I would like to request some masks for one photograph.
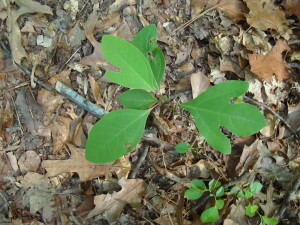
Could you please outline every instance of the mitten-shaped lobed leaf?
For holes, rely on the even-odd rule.
[[[103,36],[101,45],[104,56],[110,63],[117,67],[122,71],[119,72],[109,71],[104,74],[112,81],[116,83],[125,87],[139,89],[143,89],[151,91],[158,89],[158,86],[150,65],[147,59],[141,51],[133,45],[125,40],[120,38],[109,35]]]
[[[236,104],[232,104],[229,102],[231,98],[237,97],[245,93],[248,89],[249,83],[242,81],[227,81],[219,84],[207,90],[191,101],[182,104],[180,105],[193,115],[197,127],[208,143],[215,149],[223,153],[227,154],[231,153],[231,145],[229,139],[220,130],[220,126],[223,126],[233,133],[240,136],[248,136],[257,132],[266,125],[264,117],[256,107],[246,103]]]
[[[132,109],[137,109],[141,110],[142,109],[146,109],[151,106],[158,102],[158,101],[153,95],[146,91],[137,89],[132,89],[134,90],[129,90],[121,94],[119,98],[120,103],[124,105],[126,107]]]
[[[89,134],[86,146],[86,159],[92,162],[96,163],[100,163],[111,162],[116,160],[120,157],[133,150],[141,138],[143,134],[147,118],[151,110],[122,109],[120,110],[113,111],[106,115],[94,125]]]

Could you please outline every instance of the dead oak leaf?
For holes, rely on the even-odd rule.
[[[273,29],[278,31],[280,34],[284,33],[289,29],[287,25],[289,24],[285,16],[285,13],[277,6],[272,3],[271,0],[259,0],[261,1],[253,0],[243,0],[246,2],[247,6],[250,10],[249,14],[246,14],[246,18],[249,25],[256,28],[263,30]]]
[[[68,144],[69,149],[71,152],[71,158],[67,160],[44,160],[41,166],[47,170],[47,176],[50,177],[63,173],[68,172],[72,173],[74,172],[78,173],[81,181],[87,181],[102,175],[106,175],[110,173],[115,172],[119,175],[119,174],[124,172],[124,170],[131,170],[122,164],[124,163],[119,160],[115,162],[98,164],[100,163],[91,163],[85,159],[85,154],[84,149],[74,147],[73,145]]]
[[[285,40],[279,39],[276,44],[267,55],[257,54],[250,54],[249,57],[249,62],[251,66],[251,72],[255,73],[259,78],[270,83],[272,80],[272,75],[276,75],[278,80],[281,81],[290,77],[289,76],[286,66],[282,57],[282,52],[286,50],[290,50],[289,46]]]
[[[26,56],[26,52],[21,43],[21,34],[20,29],[17,22],[18,18],[22,15],[30,13],[40,13],[49,14],[53,15],[52,10],[49,6],[43,5],[37,2],[30,0],[22,1],[24,0],[16,0],[13,2],[19,6],[19,8],[17,9],[13,9],[10,7],[8,7],[8,15],[6,23],[7,23],[8,36],[9,40],[10,48],[11,49],[14,61],[20,64],[21,59]]]
[[[118,182],[121,187],[122,187],[121,191],[110,194],[102,194],[95,197],[94,200],[95,208],[88,214],[88,218],[101,214],[110,222],[113,221],[119,217],[125,205],[128,204],[132,206],[132,207],[136,207],[141,206],[141,198],[145,191],[145,187],[144,180],[140,179],[131,179],[121,178]]]
[[[118,69],[112,65],[107,61],[105,59],[103,55],[101,45],[95,38],[93,34],[95,28],[98,21],[98,16],[96,11],[97,7],[96,9],[95,7],[92,13],[89,17],[84,27],[86,37],[91,43],[94,49],[94,52],[90,55],[84,57],[78,62],[81,64],[92,66],[99,66],[105,70],[110,70],[117,71]]]

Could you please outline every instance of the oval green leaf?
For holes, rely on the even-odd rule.
[[[184,198],[185,197],[189,200],[194,200],[198,199],[202,196],[204,192],[196,188],[189,188],[191,189],[187,189],[184,194]]]
[[[247,103],[235,104],[230,104],[230,99],[241,95],[247,91],[249,85],[247,82],[234,80],[218,84],[202,93],[196,98],[191,101],[182,104],[180,105],[193,115],[197,127],[204,137],[207,142],[215,149],[223,153],[227,154],[231,153],[231,145],[229,139],[221,132],[220,127],[223,126],[235,134],[241,136],[248,136],[256,133],[265,126],[265,119],[261,112],[255,107]]]
[[[251,183],[249,186],[249,191],[254,194],[257,193],[259,193],[261,190],[263,186],[261,183],[256,181],[256,182]]]
[[[204,211],[203,212],[200,217],[200,219],[203,223],[212,222],[216,221],[218,219],[219,215],[218,210],[216,206],[209,208]]]
[[[163,52],[159,48],[155,48],[152,53],[152,55],[150,58],[150,65],[155,78],[158,85],[159,87],[162,80],[165,70],[165,60]]]
[[[157,41],[157,36],[158,36],[157,32],[156,27],[154,24],[150,24],[139,31],[135,37],[132,42],[132,44],[136,47],[145,55],[149,52],[154,51],[152,50],[156,47]]]
[[[218,201],[217,199],[215,205],[219,211],[221,209],[224,207],[224,201],[220,199]]]
[[[225,191],[224,193],[224,187],[222,186],[219,188],[218,189],[216,192],[216,197],[220,197],[224,195]]]
[[[175,150],[179,153],[184,153],[188,150],[192,148],[193,147],[189,144],[185,142],[181,142],[183,143],[180,143],[175,146]]]
[[[86,160],[96,163],[102,163],[111,162],[116,160],[120,157],[133,150],[141,138],[143,134],[147,118],[150,112],[150,110],[121,109],[121,110],[112,111],[106,115],[94,125],[89,134],[86,146]]]
[[[246,206],[245,211],[246,215],[250,217],[253,217],[258,209],[258,206],[257,205],[253,205],[249,204],[250,205]]]
[[[151,91],[158,89],[158,86],[150,65],[147,59],[142,52],[133,45],[126,41],[120,38],[109,35],[105,35],[102,39],[102,43],[101,44],[104,57],[112,64],[117,67],[122,71],[119,72],[109,71],[105,73],[105,76],[114,82],[125,87],[137,89],[143,89]]]
[[[265,224],[270,225],[275,225],[279,223],[278,219],[273,217],[271,218],[265,217],[267,216],[262,216],[262,218]]]
[[[191,182],[191,186],[193,187],[204,191],[207,190],[205,183],[201,180],[197,179],[195,179]]]
[[[126,107],[132,109],[146,109],[152,106],[159,101],[153,96],[153,95],[148,92],[144,90],[135,89],[133,90],[129,90],[121,94],[119,98],[120,103],[124,105]]]

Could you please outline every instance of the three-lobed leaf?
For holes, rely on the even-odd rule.
[[[223,153],[227,154],[231,153],[231,145],[229,140],[224,133],[221,132],[220,127],[223,126],[233,133],[240,136],[248,136],[257,132],[265,126],[265,120],[263,116],[257,108],[247,103],[235,104],[230,104],[230,99],[244,94],[248,89],[249,84],[247,82],[234,80],[218,84],[199,95],[198,97],[188,102],[180,104],[180,105],[193,115],[197,127],[208,143],[215,149]]]
[[[105,76],[114,82],[125,87],[129,88],[142,89],[146,90],[151,91],[157,90],[159,88],[156,80],[154,76],[150,65],[147,59],[141,51],[133,45],[125,40],[120,38],[109,35],[103,36],[101,45],[104,56],[107,60],[109,62],[120,69],[120,72],[108,71],[105,74]]]
[[[120,109],[120,110],[112,111],[106,115],[94,125],[89,134],[86,146],[86,159],[92,162],[96,163],[100,163],[111,162],[116,160],[120,157],[133,150],[141,138],[143,134],[147,118],[151,110]]]
[[[121,94],[119,98],[120,103],[122,104],[126,107],[132,109],[137,109],[141,110],[142,109],[146,109],[152,106],[159,101],[150,93],[144,90],[136,89],[132,89],[134,90],[128,90]]]

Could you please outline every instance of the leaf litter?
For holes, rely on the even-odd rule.
[[[47,0],[41,4],[33,0],[0,2],[0,17],[3,23],[1,41],[12,50],[12,58],[0,48],[0,194],[0,221],[5,223],[26,224],[32,223],[47,224],[57,223],[92,224],[98,223],[121,224],[198,224],[201,210],[194,211],[194,216],[187,211],[195,204],[182,198],[182,192],[190,180],[199,178],[208,181],[213,178],[226,182],[252,170],[251,175],[236,184],[242,187],[258,179],[264,186],[264,190],[254,198],[266,216],[274,216],[291,190],[294,182],[299,174],[299,116],[300,87],[299,82],[299,31],[293,28],[300,25],[299,1],[244,0],[218,1],[163,1],[107,1],[103,2],[59,1]],[[102,54],[101,39],[105,34],[112,34],[130,41],[140,29],[149,24],[157,24],[159,45],[165,55],[166,69],[160,92],[172,97],[172,102],[156,110],[153,118],[147,122],[147,135],[135,150],[113,163],[97,164],[86,161],[84,157],[84,148],[88,132],[98,119],[59,94],[48,91],[39,86],[30,87],[30,79],[14,65],[14,61],[34,70],[34,76],[41,79],[53,88],[58,80],[108,111],[122,108],[117,99],[123,90],[102,76],[106,70],[118,70],[107,63]],[[187,113],[181,110],[174,104],[188,101],[215,84],[231,80],[246,80],[251,84],[247,95],[272,110],[259,106],[267,119],[268,125],[259,133],[250,137],[236,137],[227,130],[223,130],[233,143],[232,154],[225,156],[216,152],[208,146]],[[224,224],[241,224],[258,223],[258,217],[250,218],[244,214],[245,201],[234,201],[228,196],[224,199],[229,210],[223,212]],[[293,222],[299,220],[299,207],[295,197],[292,204],[288,204],[283,219]],[[183,155],[175,152],[174,146],[181,142],[188,142],[197,152],[190,150]],[[148,155],[139,168],[135,169],[145,143],[150,144]],[[176,28],[194,18],[198,19],[176,32]],[[137,178],[129,179],[130,170],[136,170]],[[285,119],[291,130],[279,119],[278,115]],[[220,4],[202,15],[205,10]],[[209,202],[204,202],[206,208],[210,207]]]

